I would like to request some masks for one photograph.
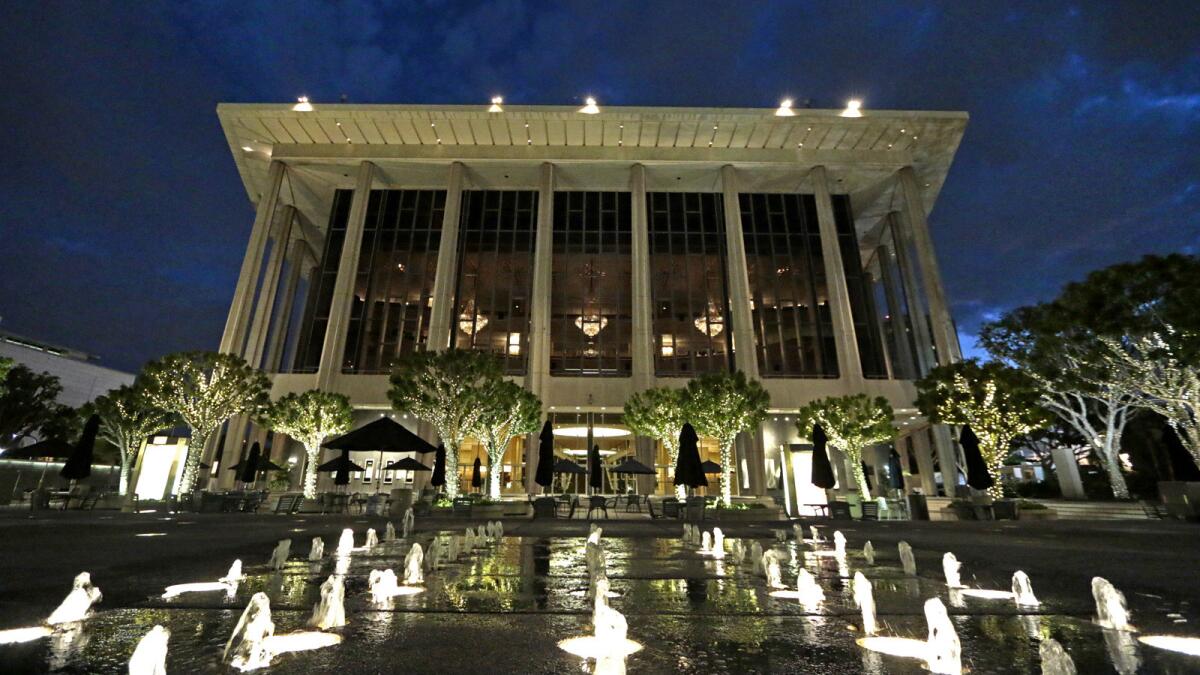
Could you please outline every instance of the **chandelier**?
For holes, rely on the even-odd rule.
[[[724,327],[723,322],[723,318],[714,305],[710,303],[707,312],[701,315],[694,320],[694,324],[697,330],[711,337],[715,337],[721,333]]]
[[[461,314],[458,321],[458,326],[461,331],[469,335],[473,335],[484,328],[488,324],[489,320],[485,315],[474,312],[474,308],[469,308]]]
[[[595,338],[601,330],[607,326],[608,320],[597,314],[579,315],[574,321],[575,325],[589,338]]]

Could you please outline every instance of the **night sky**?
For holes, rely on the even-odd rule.
[[[253,216],[214,112],[217,102],[291,102],[304,93],[319,103],[346,97],[357,103],[484,103],[496,92],[513,104],[571,104],[591,92],[605,105],[774,107],[785,95],[835,109],[856,95],[867,109],[966,110],[972,119],[931,221],[949,297],[967,350],[980,323],[1012,307],[1050,297],[1089,270],[1154,252],[1196,252],[1200,236],[1200,2],[1057,3],[728,3],[503,1],[465,4],[430,0],[399,10],[384,3],[202,2],[194,3],[0,2],[0,149],[0,329],[95,353],[108,366],[130,370],[168,351],[217,347]]]

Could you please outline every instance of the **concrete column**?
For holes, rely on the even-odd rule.
[[[265,191],[259,198],[253,227],[242,264],[226,324],[219,347],[219,352],[240,354],[245,341],[263,256],[273,220],[280,189],[285,172],[285,165],[277,160],[270,163]]]
[[[651,297],[651,269],[650,265],[647,203],[644,166],[637,164],[630,169],[632,242],[631,250],[632,266],[631,280],[632,294],[632,377],[635,391],[641,391],[652,386],[654,379],[654,364],[653,311]]]
[[[651,468],[655,468],[657,448],[657,441],[643,437],[636,437],[635,442],[635,453],[636,459]],[[652,494],[655,485],[656,475],[637,475],[636,480],[639,494],[645,495]]]
[[[298,287],[306,262],[308,248],[304,242],[297,240],[292,246],[288,274],[285,280],[282,296],[283,303],[281,307],[274,332],[271,336],[263,366],[265,372],[276,373],[283,370],[281,361],[285,350],[295,304]]]
[[[374,164],[363,161],[359,167],[346,232],[339,260],[339,264],[317,377],[317,389],[330,390],[336,376],[340,374],[346,342],[348,325],[354,298],[354,291],[367,210],[375,169]]]
[[[435,280],[432,292],[433,305],[431,309],[429,335],[429,346],[431,350],[439,351],[449,348],[453,343],[453,318],[458,310],[454,305],[457,277],[458,240],[461,212],[464,166],[459,161],[450,164],[443,220],[441,230]]]
[[[950,363],[961,359],[957,336],[948,305],[931,236],[928,227],[922,198],[916,182],[915,173],[911,167],[904,167],[897,173],[903,197],[906,219],[910,227],[921,269],[925,292],[929,302],[934,343],[937,347],[939,364]]]
[[[912,447],[916,458],[922,490],[926,496],[937,496],[933,457],[928,435],[922,429],[913,433],[909,437],[912,441]]]
[[[894,262],[891,258],[891,249],[885,245],[880,245],[877,250],[883,286],[896,345],[897,357],[894,364],[894,376],[903,379],[916,379],[917,371],[913,362],[913,353],[910,332],[905,320],[906,312],[900,302],[894,280],[895,274]]]
[[[526,379],[526,388],[545,400],[551,345],[550,311],[553,255],[554,189],[555,180],[553,163],[543,163],[540,178],[531,306],[531,321],[529,347],[529,362]],[[537,433],[530,435],[526,445],[526,457],[527,467],[533,467],[525,473],[526,490],[530,494],[540,494],[539,486],[534,481],[539,440]]]
[[[924,375],[932,367],[934,356],[933,344],[916,274],[916,266],[910,253],[912,242],[910,229],[894,211],[888,217],[896,242],[896,253],[907,305],[908,315],[916,348],[917,360],[916,364],[918,377]]]
[[[1063,499],[1086,499],[1086,494],[1083,487],[1073,447],[1054,447],[1051,452],[1055,468],[1055,473],[1058,479],[1062,493]]]
[[[727,271],[732,318],[734,352],[732,360],[736,368],[752,379],[759,379],[759,367],[754,335],[750,291],[736,174],[733,165],[726,165],[721,168],[721,175],[727,254]]]
[[[826,282],[827,301],[830,305],[840,376],[854,386],[863,380],[846,278],[825,167],[816,165],[811,172],[815,194],[822,253]]]
[[[958,485],[958,452],[950,427],[940,424],[931,426],[934,449],[937,454],[939,466],[942,470],[944,491],[948,497],[957,497]]]
[[[265,350],[284,262],[289,244],[295,211],[295,207],[287,204],[281,211],[272,247],[263,278],[259,298],[255,308],[247,345],[245,351],[245,358],[250,365],[257,368],[266,368],[262,361]]]

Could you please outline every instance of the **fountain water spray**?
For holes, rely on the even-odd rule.
[[[279,541],[270,558],[268,564],[272,569],[277,571],[283,569],[290,554],[291,539],[284,539]]]
[[[805,569],[800,568],[797,578],[797,593],[800,601],[808,611],[816,611],[825,600],[825,596],[823,590],[809,571]]]
[[[162,598],[167,599],[179,596],[184,593],[197,592],[225,591],[227,596],[231,599],[235,597],[239,583],[245,578],[242,572],[242,564],[240,559],[236,559],[231,565],[226,575],[215,582],[199,582],[171,585],[166,588]]]
[[[156,625],[140,639],[128,663],[128,669],[129,675],[166,675],[165,659],[167,654],[170,631],[160,625]]]
[[[803,527],[798,523],[792,525],[794,539],[795,539],[798,544],[803,542],[804,538],[803,533]]]
[[[372,570],[369,575],[368,580],[369,593],[376,604],[386,604],[392,597],[422,593],[423,589],[413,586],[400,586],[393,570],[387,569],[385,570]]]
[[[1028,576],[1025,572],[1019,570],[1014,573],[1012,580],[1012,591],[1017,607],[1023,606],[1034,607],[1041,605],[1039,601],[1032,590],[1030,580]]]
[[[460,554],[459,536],[454,535],[449,538],[447,546],[446,556],[448,560],[452,562],[457,560]]]
[[[354,550],[354,537],[352,529],[347,528],[341,533],[336,551],[336,555],[341,556],[348,556]]]
[[[700,553],[704,554],[712,551],[712,536],[710,532],[704,531],[702,534],[702,541],[700,549]]]
[[[1077,671],[1073,660],[1060,643],[1050,637],[1041,641],[1039,648],[1042,675],[1076,675]]]
[[[331,575],[322,584],[320,590],[320,600],[314,607],[313,614],[307,625],[324,630],[343,626],[347,624],[344,606],[344,590],[343,577],[339,575]]]
[[[407,539],[413,531],[415,524],[415,518],[413,509],[410,507],[405,510],[402,522],[402,536]]]
[[[100,590],[92,585],[89,572],[82,572],[74,578],[72,590],[47,619],[45,623],[51,626],[55,625],[82,621],[86,618],[93,604],[100,601],[102,597]]]
[[[425,557],[425,566],[428,571],[435,571],[440,569],[443,546],[436,538],[429,543],[428,553]]]
[[[905,541],[898,542],[898,550],[904,573],[910,576],[914,576],[917,574],[916,565],[911,546]]]
[[[873,566],[875,563],[875,553],[873,545],[870,541],[867,541],[864,546],[862,551],[865,561],[868,566]]]
[[[597,672],[623,672],[623,658],[641,649],[641,645],[627,638],[628,626],[623,615],[609,606],[606,597],[601,594],[594,599],[592,620],[593,634],[559,641],[558,646],[569,653],[585,659],[597,659]]]
[[[715,527],[712,533],[712,541],[710,553],[715,559],[723,559],[725,556],[724,543],[725,537],[723,532],[719,527]]]
[[[872,636],[877,633],[876,614],[872,583],[860,572],[856,572],[852,581],[852,589],[854,602],[860,609],[862,613],[862,627],[865,635]]]
[[[767,551],[762,558],[765,576],[768,587],[775,588],[784,588],[779,561],[774,551]]]
[[[405,561],[405,576],[404,583],[409,586],[423,584],[423,551],[420,543],[413,543],[406,556]]]
[[[384,539],[385,542],[392,542],[396,540],[397,534],[394,526],[392,522],[388,521],[385,526],[385,530]]]
[[[223,658],[233,668],[244,671],[267,667],[274,656],[286,652],[301,651],[321,648],[341,643],[341,636],[317,632],[299,632],[275,636],[268,596],[260,591],[254,595],[239,620],[223,652]]]
[[[749,556],[751,560],[753,574],[764,574],[763,559],[764,555],[763,548],[760,542],[756,540],[751,543]]]
[[[774,531],[775,536],[777,543],[783,543],[787,541],[787,530],[779,529]]]
[[[1101,577],[1093,577],[1091,584],[1092,592],[1096,607],[1098,625],[1115,630],[1133,632],[1134,628],[1129,622],[1129,613],[1124,595],[1108,581]]]
[[[740,565],[744,562],[746,554],[745,546],[740,539],[738,539],[733,541],[731,548],[732,548],[732,556],[734,564]]]
[[[812,541],[815,543],[821,543],[824,541],[819,531],[815,525],[811,525],[810,529]]]
[[[489,538],[486,533],[483,525],[479,525],[476,529],[475,544],[477,548],[485,548],[489,542]]]
[[[499,520],[495,522],[496,527],[495,528],[496,531],[495,536],[498,543],[504,535],[504,529],[503,522]]]
[[[376,532],[372,527],[367,530],[364,548],[369,550],[377,546],[379,542]]]
[[[961,657],[961,644],[944,604],[937,598],[926,600],[925,611],[928,627],[928,643],[930,652],[927,664],[931,672],[953,675],[958,675],[962,672]]]
[[[839,531],[834,532],[833,538],[835,547],[835,554],[840,557],[845,556],[846,550],[846,537]]]
[[[309,561],[320,561],[324,555],[324,545],[322,537],[314,537],[313,539],[308,558]]]
[[[943,568],[946,584],[949,588],[956,589],[963,588],[960,576],[960,571],[961,563],[959,563],[953,553],[948,552],[943,555]]]

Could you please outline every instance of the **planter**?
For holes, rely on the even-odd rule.
[[[783,520],[782,510],[776,507],[774,508],[748,509],[744,510],[734,509],[709,509],[706,513],[706,518],[719,522],[758,522]]]
[[[524,517],[528,516],[528,504],[520,502],[508,502],[496,504],[475,504],[471,506],[471,519],[500,519],[504,517]]]

